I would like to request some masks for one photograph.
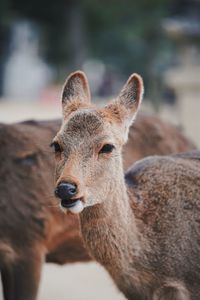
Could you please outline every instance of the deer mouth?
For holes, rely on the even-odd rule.
[[[61,202],[61,206],[65,208],[70,208],[74,206],[75,206],[77,201],[81,199],[74,199],[70,200],[62,199]]]
[[[62,207],[67,209],[73,213],[79,213],[83,210],[84,206],[83,203],[83,199],[81,198],[77,198],[79,199],[70,199],[72,200],[62,199],[61,201],[61,205]]]

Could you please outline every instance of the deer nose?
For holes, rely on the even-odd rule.
[[[70,200],[77,192],[77,188],[74,184],[66,182],[63,182],[59,184],[55,190],[55,195],[61,199],[62,200]]]

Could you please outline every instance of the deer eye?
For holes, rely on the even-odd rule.
[[[50,146],[51,147],[54,149],[55,153],[61,152],[62,151],[60,145],[56,142],[52,142]]]
[[[115,147],[113,146],[115,145],[109,144],[105,144],[101,149],[99,152],[99,154],[104,153],[111,153]]]

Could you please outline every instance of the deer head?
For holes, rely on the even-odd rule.
[[[63,120],[61,128],[54,139],[52,144],[55,150],[56,164],[56,186],[55,193],[61,200],[61,206],[75,213],[81,212],[85,207],[94,205],[100,203],[109,197],[109,194],[121,184],[121,177],[123,180],[123,172],[121,158],[121,151],[123,144],[127,141],[129,127],[135,118],[141,102],[143,93],[143,82],[141,77],[137,74],[131,75],[116,99],[103,108],[97,108],[91,104],[89,87],[87,79],[83,72],[77,71],[69,76],[65,83],[62,94],[62,104]]]

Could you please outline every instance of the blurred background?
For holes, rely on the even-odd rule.
[[[197,120],[200,107],[200,68],[200,0],[108,0],[60,0],[56,1],[38,0],[31,1],[21,0],[1,0],[0,5],[0,117],[2,121],[18,120],[34,116],[38,117],[37,108],[42,106],[39,112],[44,111],[46,118],[60,114],[59,105],[60,87],[69,73],[77,69],[82,69],[88,74],[93,97],[101,100],[116,95],[124,81],[133,72],[138,72],[143,76],[145,83],[145,106],[148,110],[155,111],[165,118],[183,127],[188,135],[200,146],[200,139]],[[9,115],[5,114],[8,106]]]
[[[125,81],[132,72],[138,72],[144,78],[145,86],[145,98],[143,106],[144,110],[157,113],[164,119],[182,127],[186,134],[200,147],[200,127],[199,123],[200,101],[200,0],[70,0],[59,0],[55,1],[39,0],[0,0],[0,122],[10,122],[23,120],[31,118],[42,119],[61,117],[60,100],[61,87],[67,75],[78,68],[85,71],[89,79],[93,97],[98,103],[106,101],[117,94]],[[63,267],[47,266],[44,272],[39,300],[52,299],[103,299],[124,299],[116,291],[108,277],[102,269],[91,262],[90,264]]]

